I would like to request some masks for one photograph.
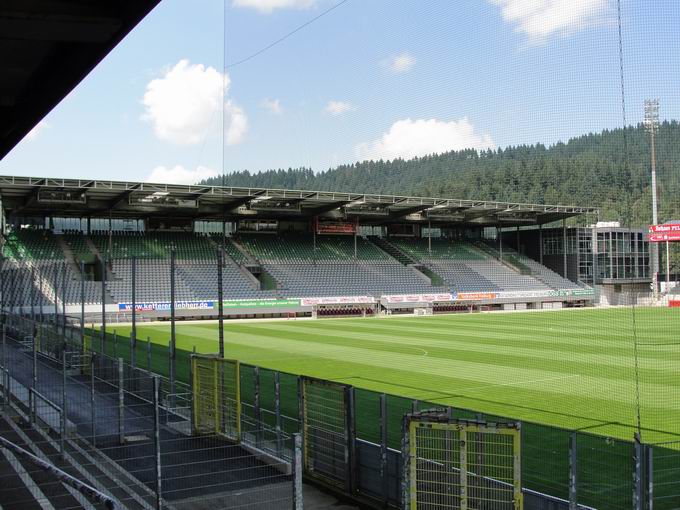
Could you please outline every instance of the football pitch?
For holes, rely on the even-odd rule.
[[[308,320],[224,321],[225,357],[260,367],[347,383],[359,388],[504,417],[631,440],[636,429],[638,400],[643,442],[680,441],[680,308],[620,308],[530,312],[442,315],[438,316]],[[216,322],[177,322],[177,349],[207,353],[218,352],[218,326]],[[138,338],[163,346],[169,345],[170,324],[138,324]],[[128,336],[131,328],[127,325],[108,325],[120,336]]]

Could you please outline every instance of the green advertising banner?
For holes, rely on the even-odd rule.
[[[224,309],[249,308],[259,308],[282,307],[287,307],[300,306],[300,299],[273,299],[269,300],[263,299],[257,299],[253,300],[227,300],[223,301],[223,305]]]
[[[571,291],[571,295],[574,296],[594,296],[595,293],[593,288],[590,289],[575,289]]]

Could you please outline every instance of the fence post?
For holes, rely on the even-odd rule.
[[[225,353],[224,342],[224,329],[223,294],[223,258],[222,251],[223,247],[219,247],[217,251],[217,267],[218,299],[218,337],[220,358],[224,358]]]
[[[34,426],[36,422],[36,416],[37,412],[36,412],[34,404],[35,402],[35,393],[33,389],[32,388],[28,390],[29,402],[29,420],[31,425]]]
[[[91,409],[92,431],[92,442],[93,446],[96,446],[96,407],[95,378],[95,369],[96,365],[95,358],[96,354],[92,354],[90,358],[90,401]]]
[[[355,399],[354,388],[350,386],[345,388],[346,418],[346,425],[345,429],[347,444],[346,442],[347,488],[350,494],[355,494],[357,469],[355,464],[356,460],[355,449],[355,434],[354,405]]]
[[[30,300],[31,320],[35,320],[35,266],[31,265],[31,273],[30,277],[31,281],[30,292]]]
[[[80,349],[82,355],[85,351],[85,335],[84,331],[85,325],[85,278],[84,263],[81,259],[80,264],[80,301],[81,299],[80,308]]]
[[[131,282],[132,290],[131,288],[132,298],[132,321],[130,339],[130,366],[135,367],[137,333],[136,320],[136,257],[132,257],[131,264]]]
[[[55,266],[54,281],[53,291],[54,295],[54,332],[58,337],[59,330],[58,309],[59,287],[59,282],[58,278],[59,274],[59,266]]]
[[[170,407],[174,407],[174,401],[176,374],[176,351],[175,296],[175,267],[176,263],[175,256],[175,248],[173,247],[170,254],[170,323],[171,328],[170,341],[168,352],[169,358],[169,363]]]
[[[151,337],[147,336],[146,345],[147,365],[147,371],[151,372],[151,345],[150,338]]]
[[[298,433],[293,434],[294,441],[293,468],[293,506],[294,510],[303,510],[302,470],[302,435]]]
[[[646,494],[647,502],[646,510],[653,510],[654,500],[654,486],[653,452],[653,448],[650,444],[645,447],[646,451],[646,474],[647,496]]]
[[[67,267],[65,261],[62,268],[62,275],[61,273],[62,281],[61,289],[62,293],[62,336],[65,337],[66,335],[66,324],[67,320],[66,311],[66,301],[67,297],[66,280],[66,275]]]
[[[129,364],[131,368],[130,371],[130,390],[133,392],[138,390],[138,383],[137,385],[138,376],[135,362],[136,358],[134,351],[136,350],[136,340],[133,345],[132,337],[130,338],[130,351]]]
[[[197,401],[195,392],[194,379],[194,364],[195,354],[191,354],[189,361],[189,404],[190,408],[189,410],[190,416],[191,434],[194,435],[197,433],[196,428],[196,411]]]
[[[102,282],[101,289],[102,306],[101,311],[102,315],[101,336],[101,353],[104,354],[105,350],[106,322],[106,275],[107,271],[106,256],[101,258],[101,267],[102,273],[101,284]]]
[[[37,346],[35,332],[34,330],[31,334],[32,338],[33,357],[32,364],[32,387],[37,390],[38,377],[37,374]]]
[[[412,413],[416,413],[418,412],[419,402],[417,399],[413,399],[412,402],[411,409],[412,407]]]
[[[255,365],[254,370],[254,410],[256,437],[256,444],[259,448],[261,446],[262,436],[262,427],[260,403],[260,378],[259,367]]]
[[[153,396],[154,418],[154,441],[155,465],[156,487],[156,506],[157,510],[162,510],[162,483],[161,460],[160,426],[159,411],[159,376],[153,376]]]
[[[380,467],[382,485],[383,499],[384,506],[387,507],[389,500],[388,466],[387,455],[387,433],[388,429],[386,397],[385,393],[381,393],[379,402],[380,408]]]
[[[66,361],[67,363],[66,341],[62,345],[62,395],[60,423],[60,453],[63,460],[65,456],[65,440],[67,425],[67,387],[66,389],[67,378]]]
[[[4,412],[8,405],[10,392],[9,391],[9,369],[7,365],[6,344],[6,325],[4,322],[2,325],[2,360],[3,378],[2,382],[3,388],[3,401],[2,408]]]
[[[116,358],[117,358],[118,350],[117,344],[118,340],[117,337],[117,333],[115,329],[113,332],[113,357]]]
[[[572,432],[570,436],[569,455],[569,510],[578,510],[578,501],[577,503],[578,495],[577,486],[578,482],[577,471],[578,467],[577,462],[577,432]]]
[[[306,440],[305,433],[305,429],[304,422],[305,418],[304,413],[304,394],[303,381],[302,376],[297,376],[297,391],[298,413],[298,432],[302,435],[303,439],[302,452],[304,456],[304,441]]]
[[[119,440],[120,444],[124,444],[124,372],[123,359],[118,357],[118,408]]]
[[[459,452],[460,478],[460,510],[468,510],[469,485],[468,484],[468,451],[467,430],[463,428],[460,432],[459,441],[460,448]]]
[[[644,483],[642,478],[643,462],[642,456],[643,446],[640,441],[640,437],[638,433],[636,433],[634,439],[634,471],[633,475],[634,481],[633,506],[633,510],[643,510],[643,499]]]
[[[276,443],[277,455],[281,458],[283,449],[282,438],[281,416],[280,401],[280,374],[278,371],[274,371],[275,393],[275,407],[276,439]]]

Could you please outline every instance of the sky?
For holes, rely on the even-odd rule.
[[[317,171],[366,159],[408,158],[464,148],[485,149],[540,142],[547,145],[586,133],[623,125],[616,1],[608,0],[164,0],[51,112],[0,163],[0,174],[161,182],[192,183],[223,172],[306,166]],[[621,0],[627,123],[641,122],[644,98],[659,98],[662,119],[680,119],[680,13],[675,0]]]

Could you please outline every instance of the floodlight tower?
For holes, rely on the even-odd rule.
[[[656,159],[655,136],[658,130],[659,124],[659,103],[658,99],[644,100],[644,109],[645,113],[644,120],[644,126],[650,137],[651,166],[652,180],[652,221],[654,225],[658,225],[658,200],[657,189],[656,166]],[[652,273],[654,289],[654,296],[657,297],[658,289],[659,252],[657,243],[651,243],[651,249]]]

